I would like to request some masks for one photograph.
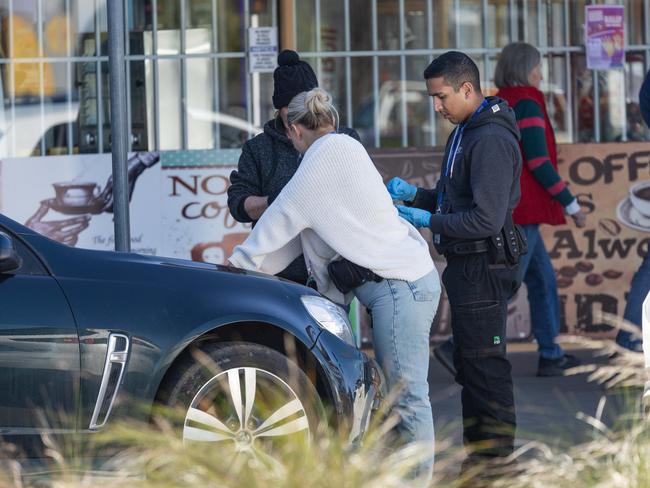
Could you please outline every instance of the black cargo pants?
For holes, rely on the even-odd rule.
[[[506,331],[507,303],[518,287],[518,267],[493,266],[489,264],[487,252],[464,255],[447,255],[448,263],[442,277],[451,308],[451,322],[455,348],[454,363],[457,371],[456,382],[462,386],[461,396],[463,420],[464,442],[472,451],[472,455],[487,456],[507,456],[513,449],[516,421],[511,366],[506,356]]]

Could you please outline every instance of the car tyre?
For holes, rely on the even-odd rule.
[[[284,442],[311,442],[325,418],[323,405],[314,386],[304,372],[292,361],[284,355],[268,347],[253,343],[235,342],[212,344],[196,349],[177,366],[166,382],[160,400],[162,404],[184,411],[184,418],[179,426],[184,443],[199,443],[215,445],[218,449],[232,447],[235,454],[248,453],[263,463],[277,463],[276,450]]]

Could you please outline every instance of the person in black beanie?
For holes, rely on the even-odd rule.
[[[237,168],[230,175],[230,186],[228,190],[228,206],[233,217],[239,222],[255,224],[262,214],[279,194],[298,168],[300,161],[300,156],[285,133],[288,129],[287,112],[289,103],[293,97],[302,92],[308,91],[318,86],[316,75],[308,63],[301,60],[295,51],[285,50],[278,55],[278,66],[273,73],[274,81],[273,106],[277,110],[276,116],[265,124],[263,132],[244,144]],[[308,275],[303,257],[300,256],[285,269],[278,276],[303,284],[307,283]],[[352,129],[339,127],[339,132],[347,134],[359,141],[359,135]]]

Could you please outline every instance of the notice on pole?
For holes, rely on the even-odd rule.
[[[251,73],[260,72],[273,72],[277,65],[278,46],[277,35],[277,27],[253,27],[249,29],[249,70]]]
[[[585,13],[585,24],[587,67],[594,70],[603,70],[623,68],[625,59],[625,42],[624,5],[587,5]]]

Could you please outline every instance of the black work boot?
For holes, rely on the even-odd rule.
[[[577,366],[581,364],[580,360],[576,357],[570,354],[566,354],[558,359],[549,359],[541,357],[539,358],[537,376],[542,377],[559,376],[563,376],[566,370]]]

